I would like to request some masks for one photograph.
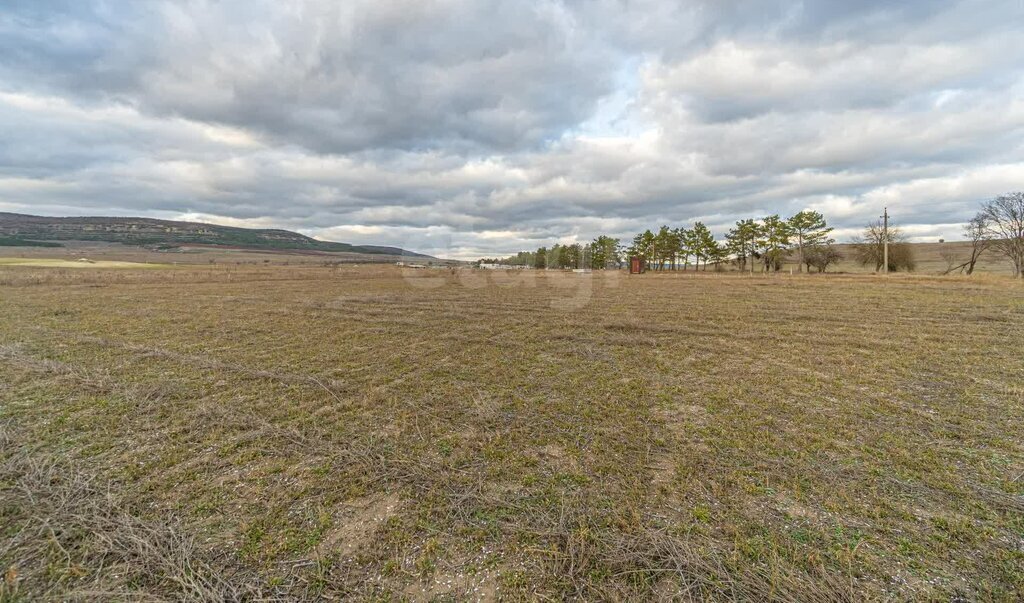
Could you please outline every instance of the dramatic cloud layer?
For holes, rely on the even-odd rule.
[[[47,214],[139,215],[290,228],[331,240],[398,245],[444,256],[470,258],[609,234],[626,237],[643,228],[705,220],[721,234],[737,218],[813,208],[824,212],[847,236],[886,207],[918,239],[955,238],[979,200],[1024,186],[1024,9],[1019,0],[814,2],[624,0],[509,2],[477,0],[305,1],[12,1],[0,13],[0,210]]]

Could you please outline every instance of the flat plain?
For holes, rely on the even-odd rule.
[[[217,265],[148,270],[60,269],[0,265],[0,572],[0,600],[78,599],[309,600],[1020,600],[1024,593],[1024,287],[1008,278],[830,275],[488,273],[480,270],[402,270],[394,266]]]

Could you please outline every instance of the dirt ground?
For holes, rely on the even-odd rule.
[[[218,263],[156,270],[0,267],[0,573],[0,600],[108,599],[289,600],[1020,600],[1024,593],[1024,286],[1008,278],[844,275],[644,274],[403,270],[395,266],[243,265]]]

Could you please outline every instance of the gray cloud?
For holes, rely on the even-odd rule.
[[[299,144],[317,152],[348,152],[378,148],[471,150],[490,149],[507,150],[536,145],[561,134],[566,125],[586,118],[600,96],[610,91],[610,53],[588,33],[575,27],[573,14],[557,3],[529,4],[462,0],[445,2],[307,2],[293,5],[269,0],[262,2],[158,2],[127,4],[123,15],[104,4],[47,13],[36,7],[15,9],[5,21],[4,71],[52,90],[125,101],[149,113],[234,125],[262,132],[278,142]],[[52,48],[53,38],[69,40],[67,48]]]
[[[297,229],[318,236],[360,243],[395,244],[444,255],[489,255],[605,233],[626,236],[644,228],[701,219],[721,230],[741,217],[813,207],[847,231],[875,216],[884,204],[916,237],[953,237],[981,198],[1024,186],[1024,47],[1016,43],[1023,12],[1018,2],[790,2],[547,1],[529,3],[433,2],[100,2],[15,2],[0,11],[0,210],[61,214],[137,214]]]

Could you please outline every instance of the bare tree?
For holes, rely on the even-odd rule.
[[[884,263],[884,255],[883,250],[886,237],[884,228],[880,221],[874,221],[867,225],[861,236],[853,238],[854,252],[854,259],[863,265],[874,265],[876,271],[880,270]],[[907,238],[900,229],[890,226],[888,230],[888,240],[889,246],[888,257],[888,271],[896,271],[902,269],[913,272],[916,264],[912,248],[906,241]]]
[[[986,218],[980,213],[964,225],[963,233],[966,240],[971,243],[970,255],[967,260],[960,262],[961,258],[953,249],[947,249],[941,252],[940,256],[946,261],[947,266],[943,274],[948,274],[957,270],[968,275],[972,274],[981,256],[991,245],[992,241],[987,232]]]
[[[944,248],[939,252],[940,258],[946,263],[946,269],[940,274],[948,274],[957,269],[963,271],[967,264],[966,262],[958,264],[960,257],[958,253],[954,249]]]
[[[978,215],[984,223],[984,232],[992,248],[1006,256],[1013,265],[1015,278],[1024,278],[1024,192],[1018,191],[999,196],[992,200],[983,203],[982,208]]]
[[[989,247],[991,242],[986,233],[987,229],[985,217],[979,213],[966,224],[964,228],[964,236],[972,243],[971,253],[965,267],[965,271],[968,276],[972,274],[980,257]]]
[[[808,268],[809,273],[812,266],[817,269],[819,273],[824,273],[829,266],[842,260],[843,256],[830,244],[807,246],[804,251],[804,261]]]

